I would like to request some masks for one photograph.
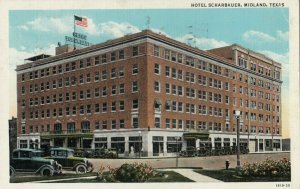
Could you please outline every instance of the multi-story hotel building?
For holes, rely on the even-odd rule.
[[[222,147],[236,145],[236,137],[237,121],[233,113],[235,109],[242,112],[240,120],[241,143],[249,146],[249,151],[281,150],[281,64],[274,61],[260,54],[237,45],[203,51],[159,34],[154,33],[149,30],[144,31],[85,48],[75,50],[68,45],[57,47],[55,56],[41,55],[29,58],[26,63],[17,67],[17,83],[18,115],[18,148],[29,148],[38,147],[46,142],[52,146],[62,146],[74,148],[117,148],[121,156],[129,156],[141,152],[143,156],[172,156],[178,144],[183,150],[188,146],[200,147],[207,145],[214,147]]]

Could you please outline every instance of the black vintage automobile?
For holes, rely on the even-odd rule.
[[[74,157],[74,150],[69,148],[64,148],[61,147],[57,148],[51,148],[49,151],[50,156],[49,156],[45,158],[53,159],[62,165],[63,169],[69,170],[76,171],[77,174],[83,174],[87,172],[92,172],[93,170],[93,164],[90,162],[85,158],[78,157]]]
[[[15,175],[15,173],[32,173],[39,174],[42,176],[52,176],[55,174],[60,174],[62,171],[62,166],[52,159],[46,159],[41,157],[42,151],[31,149],[17,149],[13,151],[12,157],[10,160],[10,175],[11,177]]]

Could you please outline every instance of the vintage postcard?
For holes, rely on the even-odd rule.
[[[296,0],[224,1],[213,0],[205,1],[110,1],[42,1],[1,1],[2,32],[1,37],[1,73],[2,85],[1,119],[3,123],[1,129],[1,166],[3,170],[0,186],[4,188],[41,187],[81,187],[130,188],[135,187],[156,188],[220,187],[249,188],[300,188],[297,171],[299,167],[299,116],[299,4]]]

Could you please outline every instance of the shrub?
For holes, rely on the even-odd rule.
[[[285,158],[278,160],[272,160],[269,158],[266,159],[266,160],[260,163],[255,163],[251,164],[249,163],[245,163],[241,169],[241,171],[242,175],[247,176],[258,176],[277,177],[290,177],[291,173],[291,164],[289,160]]]
[[[139,163],[130,164],[124,163],[121,167],[113,169],[114,168],[108,167],[108,171],[104,172],[105,168],[101,166],[98,172],[98,175],[97,179],[104,182],[144,182],[154,175],[154,173],[152,167],[147,166],[147,164]]]

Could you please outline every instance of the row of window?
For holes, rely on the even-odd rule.
[[[77,62],[70,62],[63,65],[54,66],[50,68],[43,69],[30,72],[29,73],[29,79],[33,79],[42,78],[46,76],[58,74],[62,74],[66,72],[73,71],[77,69],[81,69],[90,67],[94,64],[95,65],[97,65],[101,63],[104,64],[108,62],[108,56],[110,57],[110,61],[112,62],[117,60],[121,60],[125,59],[125,53],[124,49],[120,49],[122,50],[115,51],[108,53],[103,54],[98,56],[82,59]],[[134,46],[133,48],[132,46],[132,56],[138,56],[139,54],[139,50],[138,46]],[[22,73],[21,80],[25,82],[26,75]]]
[[[163,48],[160,47],[155,45],[154,48],[154,56],[161,57],[162,57],[167,60],[178,63],[197,68],[198,69],[205,70],[215,74],[217,74],[229,77],[230,70],[214,64],[206,62],[190,56],[186,56],[171,50]],[[241,57],[240,56],[238,62],[239,66],[240,66],[244,68],[249,69],[248,62],[249,61]],[[273,74],[273,78],[278,79],[280,79],[280,72],[276,70],[274,70]],[[256,63],[251,62],[253,63],[250,64],[250,69],[254,71],[256,71]],[[266,70],[265,75],[271,77],[271,70],[270,68],[266,68]],[[259,66],[259,68],[258,73],[263,74],[263,67]]]
[[[40,117],[43,118],[47,117],[47,118],[59,116],[67,115],[76,115],[78,110],[80,115],[96,113],[100,113],[100,112],[104,113],[108,112],[109,107],[111,112],[121,111],[125,111],[125,102],[123,101],[113,101],[109,106],[107,102],[105,102],[101,103],[101,109],[99,103],[93,104],[95,105],[87,104],[89,105],[71,106],[67,106],[65,109],[65,113],[63,113],[63,108],[57,108],[52,109],[52,116],[51,113],[51,109],[31,111],[30,112],[29,118],[31,119],[36,118],[36,119]],[[138,98],[134,100],[132,100],[132,110],[138,110],[139,106]],[[26,113],[24,110],[22,113],[22,119],[26,119]]]
[[[271,68],[268,67],[264,68],[263,66],[259,65],[258,66],[258,70],[256,66],[257,64],[255,62],[251,61],[250,60],[250,64],[248,64],[249,61],[246,59],[242,57],[239,57],[238,60],[238,65],[244,68],[249,69],[249,65],[250,66],[250,70],[255,71],[255,72],[258,71],[258,73],[263,74],[269,77],[271,77]],[[273,73],[272,77],[279,80],[280,78],[280,72],[276,70],[274,70]]]

